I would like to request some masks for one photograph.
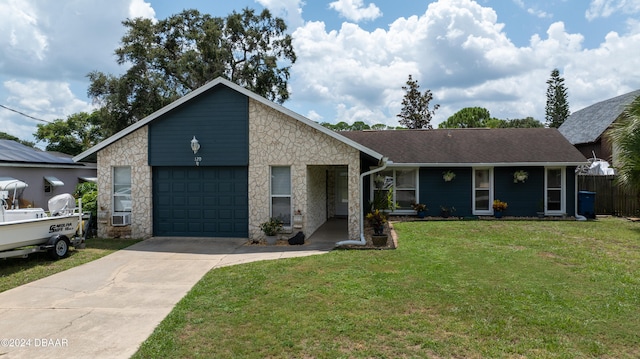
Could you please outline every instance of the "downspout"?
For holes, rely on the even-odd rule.
[[[574,198],[574,207],[575,217],[577,221],[586,221],[587,219],[586,217],[579,214],[578,213],[579,208],[578,207],[578,197],[579,193],[578,186],[578,173],[574,171],[574,178],[575,182],[574,187],[575,191]]]
[[[350,245],[366,245],[366,240],[364,234],[364,197],[362,193],[364,186],[364,178],[369,175],[382,171],[386,169],[388,164],[393,163],[392,161],[389,161],[387,157],[381,159],[382,166],[361,174],[359,184],[359,192],[360,196],[359,207],[360,217],[359,215],[360,235],[360,240],[348,240],[337,242],[335,246]]]

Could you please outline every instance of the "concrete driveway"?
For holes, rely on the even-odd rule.
[[[248,246],[246,239],[153,238],[94,261],[5,292],[0,293],[0,358],[129,358],[186,293],[209,271],[214,268],[256,261],[321,254],[330,251],[338,238],[327,238],[315,235],[309,239],[309,243],[302,246]]]

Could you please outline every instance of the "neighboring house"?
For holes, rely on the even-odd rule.
[[[71,156],[38,150],[11,140],[0,140],[0,189],[8,190],[12,201],[15,188],[16,196],[20,201],[20,206],[29,206],[47,209],[49,199],[56,195],[64,193],[73,193],[78,183],[89,181],[96,181],[96,166],[92,163],[78,163],[73,161]]]
[[[586,162],[586,158],[578,151],[554,128],[498,129],[478,128],[474,129],[447,129],[345,132],[341,134],[388,157],[390,163],[384,171],[373,176],[368,183],[368,199],[374,199],[374,192],[385,186],[391,188],[394,202],[399,205],[395,214],[413,214],[411,207],[412,202],[427,204],[428,215],[439,216],[442,207],[449,208],[456,207],[453,215],[462,217],[493,215],[492,200],[497,199],[508,203],[507,216],[536,216],[537,211],[544,211],[547,216],[574,215],[576,207],[576,184],[575,167]],[[455,179],[448,181],[444,179],[446,171],[454,173]],[[525,171],[528,177],[523,181],[518,181],[516,175]]]
[[[627,106],[633,102],[640,94],[640,89],[632,92],[599,102],[571,114],[558,129],[586,158],[593,158],[595,153],[596,158],[602,159],[610,163],[615,164],[615,155],[610,144],[605,135],[606,132],[611,126],[621,115]]]
[[[547,197],[548,215],[574,214],[575,196],[574,169],[586,159],[554,129],[540,129],[396,131],[336,133],[229,81],[218,78],[123,130],[74,158],[78,161],[97,154],[99,196],[98,201],[98,236],[235,237],[257,239],[263,237],[259,224],[277,216],[285,222],[285,232],[302,230],[308,237],[331,217],[348,218],[348,233],[337,239],[362,239],[362,218],[373,195],[372,179],[388,177],[396,184],[394,194],[401,207],[397,213],[412,213],[406,205],[417,198],[435,209],[438,205],[457,206],[457,215],[492,214],[485,206],[495,197],[509,202],[510,215],[535,215],[537,202]],[[515,170],[527,170],[530,176],[525,183],[512,183]],[[443,170],[453,170],[458,176],[449,184],[442,180]]]

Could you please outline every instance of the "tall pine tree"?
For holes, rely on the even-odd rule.
[[[402,101],[403,106],[400,113],[396,117],[400,117],[399,124],[410,129],[432,129],[430,122],[435,112],[440,107],[437,103],[431,111],[429,108],[429,103],[434,98],[430,90],[426,90],[424,94],[420,92],[417,80],[413,80],[411,75],[409,75],[408,80],[402,88],[406,93]]]
[[[570,116],[569,105],[567,98],[567,90],[564,84],[564,78],[561,77],[558,69],[557,68],[551,71],[551,77],[546,82],[548,86],[547,89],[546,114],[545,118],[548,126],[556,128],[560,127],[564,121]]]

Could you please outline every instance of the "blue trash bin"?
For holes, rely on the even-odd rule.
[[[578,191],[578,214],[579,214],[587,218],[594,219],[596,218],[595,209],[595,197],[596,193],[588,191]]]

